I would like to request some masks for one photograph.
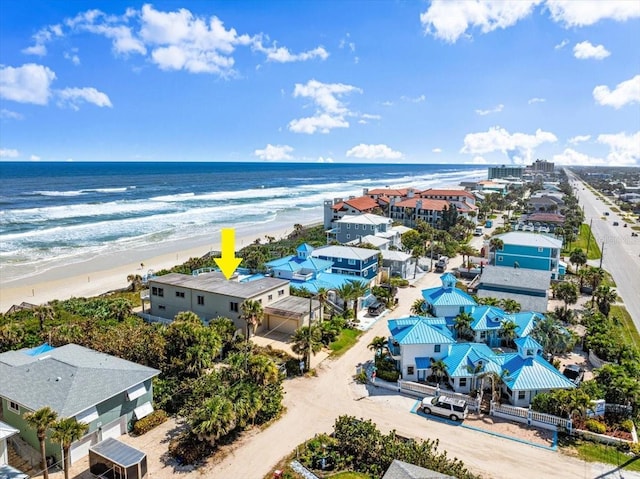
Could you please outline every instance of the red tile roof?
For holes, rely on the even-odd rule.
[[[462,196],[474,199],[474,196],[470,193],[464,190],[458,189],[429,189],[421,192],[420,196],[424,197],[435,196]]]
[[[396,197],[399,196],[403,197],[407,195],[409,189],[406,188],[402,189],[389,189],[379,188],[377,189],[370,190],[366,193],[369,195],[383,195]]]
[[[444,208],[449,206],[449,202],[445,200],[438,200],[418,198],[410,198],[397,203],[394,206],[405,208],[416,208],[419,200],[422,204],[421,209],[425,210],[442,211]]]
[[[333,206],[333,209],[338,211],[342,209],[345,204],[359,211],[369,211],[377,207],[378,207],[378,203],[373,199],[366,196],[362,196],[355,198],[351,199],[338,203]]]

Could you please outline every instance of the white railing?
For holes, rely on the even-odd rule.
[[[161,323],[166,325],[170,324],[173,320],[166,318],[160,317],[145,313],[138,312],[136,315],[144,320],[148,322],[156,322]]]
[[[572,423],[571,419],[563,418],[556,416],[531,410],[532,409],[518,407],[507,405],[501,405],[491,401],[490,415],[500,417],[533,426],[542,427],[540,428],[555,430],[559,427],[566,428],[571,434],[572,428]]]

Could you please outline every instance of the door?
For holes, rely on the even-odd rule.
[[[112,438],[116,439],[121,436],[125,432],[124,425],[125,417],[122,417],[112,422],[103,427],[101,436],[99,439],[100,441],[104,440],[108,438]]]
[[[97,431],[92,433],[85,436],[81,439],[72,444],[70,450],[70,463],[72,464],[84,457],[88,455],[89,449],[91,446],[97,443]]]

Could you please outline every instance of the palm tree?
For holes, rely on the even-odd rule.
[[[471,256],[475,256],[479,254],[477,250],[468,244],[462,244],[458,249],[458,253],[462,256],[463,262],[463,266],[465,269],[468,265]],[[466,262],[465,260],[466,257]]]
[[[421,316],[425,315],[426,307],[426,303],[425,299],[421,298],[420,299],[416,299],[413,303],[410,310],[411,314],[417,316]]]
[[[580,268],[580,266],[584,265],[587,261],[587,257],[585,252],[580,248],[576,248],[571,251],[570,256],[570,262],[576,266],[576,274]]]
[[[492,394],[492,401],[499,403],[501,396],[499,392],[500,390],[499,386],[504,385],[504,378],[508,377],[510,373],[507,369],[503,369],[500,374],[493,371],[488,371],[478,376],[483,379],[487,377],[491,380]]]
[[[531,337],[538,341],[543,348],[545,352],[551,354],[551,360],[556,355],[571,350],[575,342],[574,338],[562,325],[558,320],[552,317],[545,317],[544,319],[537,322],[534,327],[531,333]]]
[[[189,422],[193,432],[198,438],[207,440],[212,445],[221,437],[226,435],[235,429],[237,422],[237,417],[233,402],[227,395],[217,395],[208,399],[198,408],[191,414]]]
[[[492,237],[489,243],[490,250],[494,252],[494,259],[493,264],[495,265],[497,261],[497,252],[498,250],[502,250],[504,248],[504,244],[503,240],[497,237]]]
[[[447,366],[442,359],[437,359],[439,360],[434,360],[431,364],[431,372],[436,378],[438,384],[441,384],[442,378],[446,377],[447,373]]]
[[[513,342],[517,335],[516,329],[518,327],[516,323],[510,320],[503,320],[501,323],[500,334],[499,332],[500,336],[505,340],[507,345],[511,346]]]
[[[419,258],[424,255],[424,250],[422,246],[423,245],[416,245],[412,250],[411,255],[414,260],[414,273],[413,278],[415,279],[416,278],[418,266]]]
[[[596,289],[595,294],[596,303],[600,312],[605,316],[608,317],[611,309],[611,304],[617,302],[617,294],[615,290],[608,286],[602,285]]]
[[[465,312],[461,312],[455,317],[454,322],[454,329],[457,333],[457,337],[461,339],[473,339],[473,333],[471,329],[471,325],[473,321],[473,317],[469,313]]]
[[[368,289],[367,285],[361,281],[355,280],[350,280],[353,286],[352,291],[352,298],[354,301],[354,320],[357,320],[358,306],[358,299],[366,293]]]
[[[130,289],[133,293],[139,290],[142,284],[142,278],[140,275],[136,274],[131,274],[127,276],[127,282],[130,283]]]
[[[80,423],[73,417],[59,420],[52,427],[53,432],[51,437],[53,441],[61,443],[63,451],[64,463],[64,473],[65,479],[69,479],[70,456],[69,452],[72,443],[82,438],[89,428],[89,425],[84,423]]]
[[[347,281],[337,288],[336,292],[343,301],[343,310],[346,314],[348,307],[348,301],[353,300],[354,292],[354,282],[350,281]]]
[[[46,459],[45,443],[47,430],[55,424],[57,419],[57,413],[49,407],[44,407],[33,412],[24,414],[24,418],[28,425],[36,430],[37,436],[40,444],[41,462],[41,467],[43,471],[44,479],[48,479],[48,469]]]
[[[306,371],[310,370],[311,353],[315,356],[323,348],[322,338],[322,332],[319,326],[316,324],[310,327],[306,326],[297,329],[291,339],[291,348],[293,352],[305,358]]]
[[[503,310],[508,313],[516,313],[521,311],[521,307],[520,303],[515,300],[508,298],[504,298],[499,301],[499,303]]]
[[[264,315],[264,311],[261,303],[255,300],[247,299],[240,304],[241,316],[247,323],[247,341],[248,341],[252,332],[255,334],[256,328],[261,325]]]
[[[39,326],[41,333],[44,329],[45,322],[55,320],[55,312],[52,306],[48,305],[42,305],[34,308],[34,313],[39,321]]]
[[[373,338],[373,340],[368,345],[367,347],[374,352],[374,355],[378,351],[380,351],[382,357],[384,354],[384,349],[386,348],[387,344],[387,340],[388,339],[383,336],[377,336]]]
[[[329,297],[329,289],[322,287],[317,288],[316,297],[320,304],[320,321],[323,321],[324,317],[324,309],[328,301]]]
[[[571,304],[576,304],[578,299],[578,292],[577,287],[574,283],[566,281],[557,284],[555,291],[555,296],[564,302],[564,306],[563,317],[568,318],[568,306]]]

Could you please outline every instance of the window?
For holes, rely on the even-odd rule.
[[[347,229],[350,229],[351,228],[351,224],[347,224]]]
[[[520,400],[524,400],[525,398],[525,391],[518,391],[518,399]]]
[[[467,378],[460,378],[459,382],[459,386],[462,387],[466,387],[467,383]]]
[[[185,293],[184,292],[176,291],[175,294],[176,297],[183,298],[185,297]]]
[[[236,302],[230,302],[230,311],[237,312],[238,312],[238,303]]]
[[[354,229],[359,229],[359,225],[357,224],[355,224],[354,227]]]
[[[407,369],[407,375],[413,375],[415,370],[414,371],[414,366],[408,366]]]
[[[278,291],[278,296],[283,296],[285,293],[284,289],[282,289]]]
[[[197,304],[200,305],[205,305],[204,296],[198,295],[197,298]]]
[[[17,414],[19,414],[20,413],[20,409],[18,404],[12,401],[9,401],[8,404],[8,409],[13,412]]]
[[[434,345],[434,352],[437,353],[441,352],[441,345],[437,344],[438,345]]]
[[[486,339],[487,333],[486,331],[481,331],[480,336],[481,339]]]
[[[346,237],[348,239],[350,239],[351,235],[349,234],[347,234]]]
[[[273,297],[272,293],[271,295],[270,293],[268,296],[268,301],[272,301]]]
[[[166,306],[164,305],[160,305],[158,306],[159,310],[166,310]]]
[[[354,259],[349,259],[348,262],[349,265],[354,265],[356,264],[356,260]]]
[[[533,349],[527,349],[526,352],[526,356],[533,356],[534,354]]]
[[[502,262],[503,260],[503,256],[498,256],[498,262]]]
[[[544,248],[543,247],[539,247],[538,250],[538,252],[541,252],[539,253],[543,252]]]

